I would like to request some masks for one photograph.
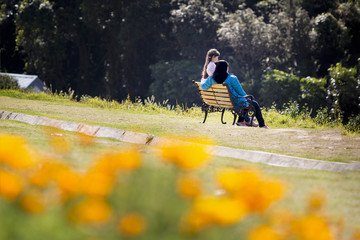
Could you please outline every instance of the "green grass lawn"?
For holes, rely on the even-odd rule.
[[[294,125],[291,121],[280,124],[265,112],[265,119],[270,126],[270,130],[255,128],[239,127],[232,125],[232,115],[229,111],[224,115],[228,124],[220,124],[220,113],[210,113],[205,124],[202,124],[203,116],[199,110],[191,114],[178,114],[174,111],[168,111],[129,109],[118,109],[93,107],[90,105],[62,99],[58,100],[31,100],[0,96],[0,110],[24,113],[58,119],[110,127],[134,131],[144,132],[160,136],[193,137],[209,137],[215,140],[218,145],[251,150],[257,150],[301,157],[331,161],[347,162],[360,160],[360,134],[343,134],[343,129],[318,127],[313,124],[300,121]]]
[[[310,193],[320,191],[324,192],[327,200],[324,210],[331,220],[335,222],[342,218],[345,223],[345,230],[344,234],[348,236],[356,226],[360,226],[360,172],[354,172],[340,173],[315,170],[308,170],[293,168],[285,168],[266,165],[264,164],[252,163],[240,160],[228,158],[217,157],[212,159],[209,165],[202,171],[205,178],[211,180],[216,170],[225,167],[255,167],[261,169],[264,174],[277,178],[285,182],[288,188],[286,198],[277,205],[286,207],[297,213],[303,212],[306,207],[306,202]],[[19,122],[7,120],[0,120],[0,128],[2,132],[18,134],[22,135],[34,148],[40,151],[50,151],[48,140],[44,127],[40,126],[35,126]],[[70,155],[66,159],[74,165],[80,166],[87,163],[88,159],[96,153],[105,148],[116,146],[125,147],[130,145],[110,139],[96,139],[96,144],[87,149],[76,144],[74,144]],[[69,139],[75,141],[77,134],[65,131],[59,131]],[[56,117],[53,112],[48,112],[46,115],[43,110],[36,112],[32,112],[28,110],[23,111],[31,114],[40,113],[44,116]],[[54,107],[52,111],[69,108],[69,106],[62,106],[58,105],[58,108]],[[88,108],[83,108],[77,105],[77,109],[85,113]],[[151,146],[144,147],[145,152],[151,152]],[[221,126],[225,129],[229,129],[233,126]],[[70,117],[74,118],[79,113],[78,111]],[[94,112],[105,111],[98,109],[93,109]],[[115,111],[113,117],[121,114]],[[97,113],[97,118],[104,119],[104,115],[100,117]],[[102,123],[98,120],[90,123]],[[252,129],[254,131],[260,132],[262,130]],[[59,118],[65,118],[61,113]],[[204,126],[199,123],[198,126]]]

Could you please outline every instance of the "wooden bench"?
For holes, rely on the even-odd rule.
[[[255,114],[255,109],[252,104],[254,98],[252,95],[248,95],[244,96],[248,104],[244,104],[240,107],[235,104],[237,97],[230,91],[229,87],[226,83],[220,84],[214,84],[207,90],[201,89],[200,82],[191,81],[196,85],[203,103],[202,104],[202,109],[205,113],[203,123],[205,123],[207,116],[209,112],[221,112],[221,123],[226,124],[223,120],[225,110],[230,110],[234,117],[232,125],[234,125],[237,117],[245,117],[246,114],[248,114],[251,120],[250,119],[251,126],[253,122]]]

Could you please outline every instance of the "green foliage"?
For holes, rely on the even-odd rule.
[[[337,125],[340,125],[339,117],[335,116],[326,106],[325,108],[321,108],[316,111],[316,115],[314,118],[314,122],[319,125],[324,126],[328,126],[333,127]]]
[[[327,94],[327,87],[326,89],[327,82],[325,78],[318,79],[311,77],[305,77],[307,78],[303,78],[300,80],[301,96],[301,100],[300,102],[304,105],[306,104],[311,107],[314,113],[319,109],[326,106],[327,104],[326,100]]]
[[[267,107],[271,105],[274,101],[278,106],[282,106],[290,101],[298,101],[300,94],[300,82],[298,77],[292,74],[286,73],[277,69],[269,71],[263,76],[262,85],[260,92],[260,96],[259,96],[261,104]]]
[[[349,119],[348,122],[345,126],[345,129],[350,132],[359,133],[360,133],[360,114],[356,116],[352,115]]]
[[[8,75],[4,75],[0,74],[0,89],[19,89],[19,86],[16,80],[12,77]]]
[[[329,69],[330,81],[329,92],[329,96],[332,100],[333,105],[332,105],[334,113],[338,114],[342,117],[342,121],[346,124],[348,120],[351,115],[358,115],[360,112],[360,73],[355,67],[350,69],[344,67],[339,63]]]
[[[172,24],[172,36],[176,39],[174,47],[180,57],[179,60],[185,57],[189,59],[196,60],[200,59],[202,64],[206,53],[210,48],[219,47],[217,41],[217,30],[224,17],[225,13],[223,5],[220,0],[211,1],[191,0],[193,1],[173,0],[172,3],[174,7],[171,11],[171,15],[169,19]],[[202,68],[197,71],[201,72]]]
[[[318,15],[315,19],[315,45],[315,55],[318,60],[317,67],[317,74],[322,77],[328,73],[328,69],[331,65],[336,63],[340,61],[344,58],[345,54],[345,48],[349,42],[348,29],[344,26],[342,22],[337,19],[330,13],[325,13]]]
[[[182,60],[180,61],[164,62],[160,62],[155,65],[151,66],[152,76],[155,80],[150,87],[149,94],[151,95],[155,95],[160,101],[169,100],[169,103],[173,105],[177,103],[182,102],[186,104],[192,105],[192,103],[196,103],[200,104],[200,98],[197,90],[192,81],[193,80],[199,81],[201,77],[200,71],[196,69],[201,69],[201,65],[197,64],[193,61],[189,60]]]

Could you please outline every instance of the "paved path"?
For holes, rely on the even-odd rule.
[[[5,111],[0,110],[0,119],[19,121],[34,125],[40,125],[49,126],[69,131],[78,132],[97,137],[104,137],[113,138],[125,142],[139,144],[155,145],[160,142],[161,138],[150,134],[127,131],[119,129],[85,124],[53,119],[31,115],[24,114]],[[211,154],[218,156],[234,158],[254,162],[262,163],[282,167],[293,167],[307,169],[325,170],[338,172],[355,171],[360,171],[360,162],[343,163],[339,162],[332,162],[295,157],[278,154],[264,152],[239,149],[219,146],[215,146],[211,152]]]

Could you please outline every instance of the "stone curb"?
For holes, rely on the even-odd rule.
[[[240,159],[252,162],[262,163],[275,166],[284,167],[291,167],[307,169],[324,170],[337,172],[356,171],[360,171],[360,162],[343,163],[337,162],[332,162],[317,160],[295,157],[278,154],[264,152],[230,148],[228,147],[217,146],[210,148],[210,154],[218,156]],[[5,111],[0,111],[0,119],[5,120],[13,120],[23,122],[34,125],[40,125],[53,127],[69,131],[78,132],[93,136],[113,138],[125,142],[139,144],[158,145],[162,139],[150,134],[127,131],[119,129],[85,124],[53,119],[43,117]]]

